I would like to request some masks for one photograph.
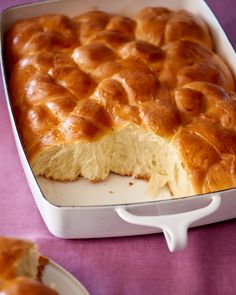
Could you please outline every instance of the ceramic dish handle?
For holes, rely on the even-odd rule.
[[[129,223],[153,227],[157,227],[163,231],[168,247],[171,252],[182,250],[186,247],[187,243],[187,232],[188,228],[192,223],[197,221],[215,212],[219,207],[221,203],[221,195],[212,195],[211,198],[211,202],[206,206],[202,208],[187,212],[168,215],[156,216],[139,216],[129,213],[125,207],[117,207],[116,210],[117,214],[124,220]]]

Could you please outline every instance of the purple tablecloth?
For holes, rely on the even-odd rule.
[[[64,240],[56,238],[49,233],[43,222],[30,192],[16,149],[7,111],[3,88],[1,80],[0,85],[1,98],[0,103],[0,230],[0,235],[18,236],[34,240],[39,245],[40,251],[68,270],[82,282],[92,295],[113,294],[191,294],[228,294],[236,294],[236,219],[228,221],[189,230],[189,242],[186,250],[178,253],[172,253],[168,252],[165,240],[162,234],[133,237],[83,240]],[[236,48],[236,0],[207,0],[210,6],[217,16],[235,48]],[[0,11],[7,7],[28,1],[16,0],[0,0]]]

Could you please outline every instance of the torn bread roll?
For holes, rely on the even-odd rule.
[[[52,295],[59,295],[56,291],[48,287],[41,282],[42,275],[45,267],[49,260],[40,254],[36,245],[31,241],[13,238],[5,237],[0,237],[0,295],[23,295],[30,294],[35,295],[39,294]]]

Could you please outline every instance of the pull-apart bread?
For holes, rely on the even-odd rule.
[[[47,259],[41,256],[35,244],[30,241],[23,240],[12,238],[4,237],[0,237],[0,295],[59,295],[56,291],[48,287],[41,282],[41,278],[44,268],[47,263]]]
[[[139,12],[133,19],[99,11],[93,11],[71,18],[61,15],[47,15],[19,21],[7,33],[5,50],[10,73],[9,90],[18,126],[27,155],[35,175],[43,175],[48,178],[61,181],[72,181],[82,176],[92,181],[100,181],[106,179],[110,172],[149,180],[149,193],[157,193],[162,186],[168,185],[173,196],[182,196],[208,192],[236,186],[236,101],[234,80],[228,66],[213,50],[213,43],[206,24],[199,18],[184,10],[174,11],[165,8],[149,7]]]

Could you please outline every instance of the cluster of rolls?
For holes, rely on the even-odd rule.
[[[214,46],[207,26],[200,18],[184,10],[174,11],[159,7],[146,7],[133,18],[97,11],[92,11],[72,18],[62,15],[47,15],[19,21],[7,33],[5,50],[9,73],[9,90],[16,119],[27,155],[35,174],[61,181],[73,180],[82,175],[92,181],[104,180],[112,172],[147,179],[156,193],[161,186],[167,185],[174,196],[190,195],[234,187],[236,182],[236,100],[234,80],[228,66],[213,50]]]
[[[41,278],[44,268],[48,261],[47,259],[41,256],[35,244],[31,241],[23,240],[12,238],[4,237],[0,237],[0,295],[58,295],[58,293],[54,290],[45,285],[41,282]]]

